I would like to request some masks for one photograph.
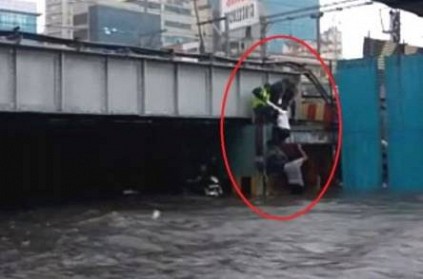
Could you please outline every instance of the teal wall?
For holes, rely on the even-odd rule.
[[[340,61],[338,65],[336,80],[339,87],[339,91],[342,108],[343,128],[342,163],[342,173],[344,186],[347,191],[364,192],[371,192],[381,188],[382,182],[382,168],[381,129],[379,95],[377,72],[377,63],[375,59],[363,59],[361,60],[354,60]]]
[[[422,115],[423,97],[423,55],[414,55],[412,56],[398,56],[388,58],[386,62],[387,107],[388,123],[388,156],[389,186],[393,191],[405,193],[410,192],[423,192],[423,119]]]

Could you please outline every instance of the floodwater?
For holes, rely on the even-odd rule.
[[[136,199],[39,209],[22,212],[0,212],[0,278],[28,278],[35,279],[64,278],[227,278],[361,278],[423,278],[423,201],[418,199],[396,200],[385,198],[373,198],[349,200],[334,198],[323,201],[309,214],[291,222],[277,222],[264,220],[254,214],[236,199],[211,200],[203,198],[163,198],[153,200]],[[305,205],[307,201],[294,201],[281,200],[269,202],[257,201],[265,211],[276,214],[288,214]],[[151,216],[156,209],[161,211],[160,217],[155,219]]]

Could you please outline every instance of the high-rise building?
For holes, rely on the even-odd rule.
[[[45,0],[46,2],[45,8],[46,22],[46,27],[45,32],[47,35],[69,39],[73,39],[73,34],[75,30],[73,24],[73,19],[75,14],[88,9],[89,6],[94,5],[100,3],[117,3],[125,1],[123,0]]]
[[[319,0],[241,0],[209,0],[215,18],[224,17],[227,10],[231,11],[229,16],[234,17],[238,23],[233,25],[230,29],[229,36],[230,44],[229,48],[231,53],[238,55],[251,45],[255,41],[259,40],[262,35],[262,27],[258,18],[278,14],[283,15],[278,18],[282,21],[269,24],[266,29],[265,36],[281,34],[292,35],[308,41],[315,41],[317,32],[317,20],[310,17],[297,18],[290,21],[282,14],[309,7],[317,7],[319,4]],[[266,49],[268,54],[279,54],[282,52],[284,43],[282,40],[275,40],[266,44]],[[225,39],[225,32],[215,35],[218,42],[219,50],[224,51],[226,47]],[[224,22],[222,21],[219,26],[220,30],[224,31]]]
[[[342,58],[342,34],[336,27],[332,27],[324,31],[320,36],[320,54],[324,59],[333,60],[337,60]],[[305,56],[312,57],[312,55],[308,49],[303,46],[298,44],[295,42],[287,42],[283,47],[283,54],[287,55],[298,56]],[[315,49],[317,49],[317,44],[315,41],[308,43]]]
[[[204,25],[201,25],[201,29],[202,35],[204,42],[205,51],[211,53],[209,52],[213,52],[214,46],[214,34],[215,30],[214,30],[212,25],[208,24]],[[211,3],[207,0],[198,0],[197,2],[199,14],[199,20],[200,22],[209,20],[213,18],[213,13]],[[194,27],[197,31],[197,35],[198,33],[198,28],[196,24],[195,25]]]
[[[209,4],[209,0],[196,0],[196,3],[192,0],[128,0],[126,1],[136,3],[139,5],[146,8],[149,13],[161,14],[162,24],[162,42],[163,46],[174,47],[180,45],[189,46],[190,49],[198,49],[192,46],[200,42],[200,35],[199,31],[201,30],[201,36],[203,40],[206,51],[210,51],[213,40],[213,30],[211,26],[204,25],[199,29],[197,25],[197,20],[201,22],[212,18],[211,9]]]
[[[45,24],[46,22],[45,32],[47,35],[64,38],[72,38],[73,33],[72,24],[72,16],[71,12],[72,4],[69,0],[46,0],[45,11]]]
[[[209,20],[213,18],[212,9],[210,5],[209,0],[196,0],[196,2],[192,0],[186,2],[192,5],[192,25],[193,40],[179,40],[173,44],[165,44],[165,46],[173,49],[178,51],[190,53],[199,53],[201,50],[201,40],[204,47],[204,51],[208,53],[212,52],[214,47],[213,33],[214,31],[212,25],[208,24],[202,24],[198,27],[197,22],[200,23]],[[169,16],[168,14],[164,14],[163,17]],[[164,33],[166,38],[166,31],[165,33]]]
[[[337,60],[342,58],[342,53],[343,49],[342,44],[342,35],[341,31],[337,28],[336,27],[332,27],[322,33],[321,36],[321,55],[327,59]]]
[[[137,5],[131,4],[101,4],[91,5],[86,9],[81,9],[74,14],[73,22],[74,30],[73,37],[82,40],[95,42],[117,44],[122,44],[142,47],[157,48],[161,48],[161,18],[160,14],[147,13]]]
[[[189,43],[199,41],[196,12],[193,0],[128,0],[128,2],[135,3],[144,8],[149,13],[159,14],[161,16],[162,36],[162,42],[163,46],[169,46]],[[208,0],[196,0],[197,4],[198,14],[200,21],[204,18],[208,17]],[[202,32],[205,39],[210,36],[207,29],[202,28]]]
[[[256,39],[260,38],[260,25],[259,23],[260,7],[258,0],[209,0],[212,8],[212,13],[215,19],[220,19],[215,23],[215,27],[220,31],[214,33],[215,43],[215,50],[218,52],[223,52],[233,56],[238,56],[248,48]],[[228,33],[225,29],[228,28]]]
[[[317,19],[309,17],[295,18],[291,20],[287,20],[288,15],[279,17],[282,21],[270,24],[266,33],[268,35],[275,35],[279,34],[292,35],[307,41],[316,41],[317,33]],[[289,0],[259,0],[261,5],[262,12],[261,13],[267,16],[270,15],[286,13],[297,10],[310,7],[315,7],[319,5],[319,0],[295,0],[297,1]],[[281,53],[284,42],[280,40],[268,42],[267,49],[270,53]],[[311,13],[307,11],[299,14]]]
[[[77,37],[83,39],[116,43],[128,43],[138,45],[154,47],[165,46],[198,42],[200,36],[197,24],[197,12],[199,21],[208,19],[212,17],[208,0],[197,0],[197,11],[194,8],[194,0],[47,0],[46,16],[47,34],[64,38],[72,38]],[[206,48],[210,48],[213,29],[209,26],[202,26],[201,32]],[[161,26],[156,26],[159,18]],[[135,36],[140,36],[136,40]],[[160,42],[157,42],[158,37]]]
[[[37,18],[40,14],[37,14],[37,7],[35,3],[27,1],[15,0],[0,0],[0,30],[11,30],[19,26],[20,31],[33,33],[37,33]]]

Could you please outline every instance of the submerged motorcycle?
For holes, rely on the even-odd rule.
[[[204,193],[206,196],[213,197],[219,197],[223,195],[223,191],[218,178],[214,176],[210,176],[204,188]]]
[[[215,198],[223,196],[223,189],[220,181],[217,176],[205,173],[201,173],[195,178],[186,180],[185,194],[203,195],[207,197],[215,197]]]

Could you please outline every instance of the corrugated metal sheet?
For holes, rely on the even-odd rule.
[[[398,44],[391,41],[373,39],[371,38],[365,38],[364,42],[363,51],[363,55],[365,58],[369,57],[373,57],[378,59],[378,79],[380,91],[380,97],[385,100],[385,61],[386,57],[390,57],[396,55],[404,55],[423,54],[423,48],[414,46],[410,46],[405,44]]]
[[[421,115],[423,100],[423,81],[422,77],[423,67],[423,55],[392,57],[387,59],[387,66],[386,70],[388,129],[388,158],[389,180],[390,187],[395,191],[402,192],[410,192],[423,191],[423,150],[422,146],[423,140],[423,119]]]
[[[343,134],[342,167],[343,180],[347,190],[364,192],[375,191],[381,186],[382,180],[380,133],[380,125],[377,68],[377,60],[372,58],[359,60],[340,61],[338,65],[337,75],[337,81],[339,88],[343,119]]]

